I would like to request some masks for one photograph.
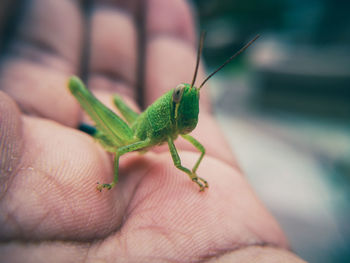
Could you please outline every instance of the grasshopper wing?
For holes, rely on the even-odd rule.
[[[96,138],[103,141],[102,145],[106,146],[110,149],[119,147],[127,144],[133,140],[133,132],[129,126],[118,116],[103,104],[88,90],[86,88],[82,81],[77,77],[74,76],[69,79],[69,83],[68,85],[69,89],[78,101],[82,107],[95,123],[98,131]]]

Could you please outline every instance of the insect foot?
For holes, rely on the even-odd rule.
[[[200,188],[199,192],[200,191],[201,192],[205,190],[205,188],[208,188],[209,187],[207,181],[204,179],[195,175],[196,176],[192,178],[192,181],[196,183]]]
[[[103,188],[107,188],[107,190],[109,190],[115,185],[114,183],[108,184],[103,184],[97,183],[98,185],[96,188],[97,190],[101,192]]]

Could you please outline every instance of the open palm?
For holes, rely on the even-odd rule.
[[[210,259],[245,248],[261,246],[287,248],[287,243],[277,224],[256,198],[236,165],[235,161],[210,114],[210,108],[207,97],[201,94],[201,112],[198,126],[193,134],[208,150],[197,173],[208,181],[209,189],[202,193],[198,193],[198,186],[192,183],[185,174],[175,168],[167,148],[162,146],[144,155],[131,153],[121,157],[120,170],[120,180],[116,187],[109,191],[97,192],[96,182],[110,182],[113,176],[113,157],[89,136],[75,129],[82,120],[89,121],[67,89],[66,82],[70,75],[79,74],[82,51],[87,40],[82,35],[86,28],[80,7],[75,1],[36,0],[25,10],[23,18],[19,23],[17,34],[5,51],[7,55],[1,63],[0,88],[5,92],[0,92],[1,158],[0,227],[0,260],[9,262],[65,262],[96,262],[100,260],[112,262],[191,262]],[[140,10],[138,1],[119,1],[118,5],[109,1],[97,1],[92,9],[88,55],[89,63],[87,78],[89,88],[107,105],[111,105],[111,95],[116,92],[123,95],[131,106],[135,107],[138,92],[136,88],[141,52],[138,48],[139,30],[143,30],[146,36],[144,45],[145,57],[144,102],[147,106],[158,97],[181,82],[189,82],[192,77],[195,61],[195,35],[191,13],[184,1],[147,1],[147,10]],[[176,143],[183,165],[191,168],[200,154],[188,143],[180,140]],[[147,24],[143,28],[136,25],[140,11],[145,11]],[[203,80],[203,70],[197,79]]]

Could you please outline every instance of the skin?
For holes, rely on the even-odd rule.
[[[35,0],[25,9],[14,38],[1,58],[0,93],[0,181],[0,262],[59,262],[286,262],[303,262],[287,250],[288,244],[279,226],[256,197],[238,168],[235,160],[211,114],[205,90],[201,91],[199,123],[193,134],[207,149],[206,155],[197,172],[210,182],[210,190],[199,194],[196,186],[174,167],[166,146],[141,156],[136,153],[127,154],[120,162],[120,180],[113,190],[101,193],[92,186],[98,181],[110,180],[113,175],[113,158],[89,136],[75,129],[82,120],[88,120],[66,86],[68,76],[79,73],[79,60],[83,43],[82,33],[84,29],[80,9],[73,1]],[[94,94],[106,104],[110,105],[111,94],[118,92],[136,111],[135,95],[136,71],[138,60],[136,34],[139,28],[135,27],[131,16],[136,10],[131,1],[95,1],[91,24],[92,29],[88,84]],[[191,80],[196,53],[192,12],[184,1],[149,1],[147,28],[144,100],[146,106],[179,83]],[[179,140],[177,146],[183,162],[188,166],[194,164],[199,154],[189,143]],[[0,1],[0,10],[7,8],[8,1]],[[4,11],[0,17],[0,30],[5,22]],[[197,79],[202,80],[204,75],[201,69]]]

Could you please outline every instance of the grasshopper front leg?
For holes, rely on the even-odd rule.
[[[192,169],[192,172],[195,173],[199,166],[199,165],[203,158],[205,154],[205,149],[203,145],[193,137],[189,135],[181,135],[182,137],[188,141],[194,146],[201,152],[201,154],[199,158]],[[207,188],[208,186],[206,182]]]
[[[119,177],[119,159],[123,154],[141,149],[146,147],[150,145],[150,139],[147,139],[143,141],[140,141],[118,148],[115,154],[114,165],[114,179],[111,183],[105,184],[100,184],[97,186],[97,190],[102,191],[103,188],[107,188],[109,190],[117,184]]]
[[[204,155],[205,151],[205,149],[204,151],[199,159],[195,165],[192,171],[191,171],[187,168],[181,165],[181,160],[179,156],[173,141],[169,136],[168,139],[168,144],[171,155],[175,166],[187,174],[193,182],[194,182],[200,187],[200,191],[204,191],[206,187],[207,188],[208,188],[208,184],[206,180],[202,178],[197,176],[195,172],[200,162]],[[203,150],[205,148],[202,146]]]

